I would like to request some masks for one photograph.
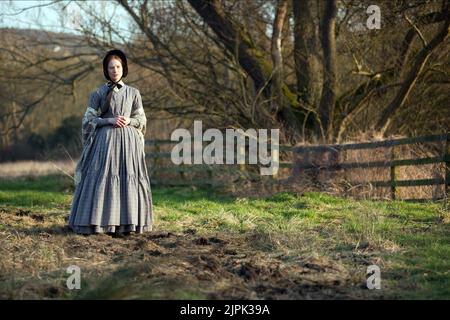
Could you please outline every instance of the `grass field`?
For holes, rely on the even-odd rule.
[[[113,237],[106,235],[81,236],[71,233],[65,226],[72,199],[72,181],[64,176],[46,176],[0,181],[0,299],[113,299],[393,299],[450,299],[450,213],[442,203],[419,203],[358,201],[317,193],[298,194],[286,192],[263,198],[235,197],[214,189],[168,188],[153,188],[154,214],[154,232],[126,237]],[[369,290],[366,285],[366,267],[375,264],[381,269],[381,290]],[[70,290],[66,287],[67,269],[71,264],[81,267],[81,290]]]

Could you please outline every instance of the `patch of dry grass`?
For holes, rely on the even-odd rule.
[[[21,161],[11,162],[4,162],[0,163],[0,178],[5,178],[34,177],[45,176],[53,174],[58,174],[73,175],[76,165],[75,161],[67,160],[44,161],[26,160]]]

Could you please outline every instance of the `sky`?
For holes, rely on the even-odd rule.
[[[120,21],[122,21],[120,27],[122,32],[131,30],[128,24],[130,20],[126,12],[113,1],[101,0],[80,1],[70,0],[10,0],[8,1],[0,1],[0,27],[41,29],[56,32],[65,32],[75,34],[80,34],[79,24],[83,22],[84,17],[88,16],[87,12],[80,8],[80,4],[85,8],[89,7],[88,12],[95,12],[108,18],[115,17],[121,17]],[[60,12],[64,12],[63,16]]]

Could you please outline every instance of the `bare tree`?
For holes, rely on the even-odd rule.
[[[136,1],[118,0],[108,5],[120,7],[129,19],[129,31],[124,32],[114,19],[92,8],[89,2],[77,2],[83,13],[82,36],[74,37],[49,33],[47,38],[36,37],[30,45],[41,50],[24,50],[23,44],[3,41],[0,51],[15,67],[7,79],[21,83],[30,80],[43,93],[52,85],[71,94],[72,98],[80,104],[86,103],[78,98],[86,79],[94,83],[95,73],[101,70],[100,57],[109,49],[117,47],[125,49],[135,70],[128,81],[138,83],[143,94],[144,104],[154,119],[207,119],[209,125],[221,128],[278,127],[282,129],[282,138],[289,142],[317,139],[323,142],[344,141],[365,133],[386,135],[417,133],[417,123],[426,123],[421,132],[435,131],[432,119],[417,118],[436,112],[435,104],[448,98],[448,26],[448,0],[430,2],[418,1],[383,2],[379,4],[383,13],[382,30],[368,30],[365,25],[369,0],[314,1],[258,0],[246,2],[236,0]],[[32,99],[14,102],[8,96],[3,101],[3,118],[9,125],[15,115],[15,128],[24,116],[43,102],[37,96]],[[55,46],[67,48],[73,44],[70,55],[52,52]],[[446,127],[445,109],[437,121],[441,129]]]

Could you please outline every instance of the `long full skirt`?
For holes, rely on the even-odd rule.
[[[152,200],[151,189],[145,159],[145,151],[136,128],[129,126],[122,128],[117,128],[110,126],[105,126],[98,128],[90,149],[85,159],[85,169],[75,190],[69,220],[69,227],[78,233],[88,234],[97,233],[112,233],[133,232],[140,233],[152,230]]]

